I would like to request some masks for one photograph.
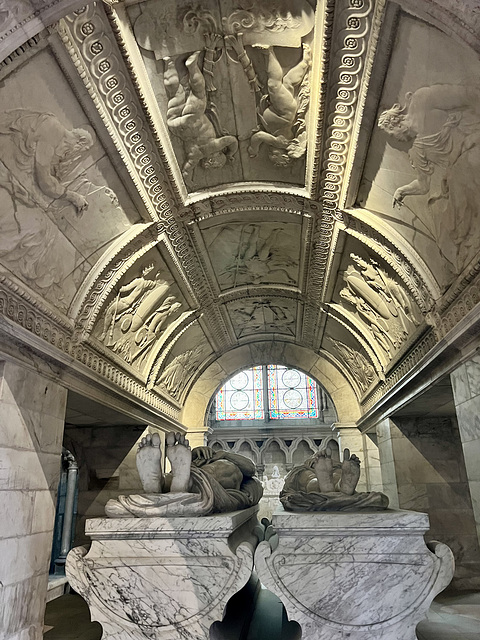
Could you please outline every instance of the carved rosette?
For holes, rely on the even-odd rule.
[[[393,511],[378,513],[364,513],[292,514],[278,510],[273,517],[273,525],[278,535],[260,543],[255,554],[255,566],[262,584],[278,596],[284,604],[290,620],[300,623],[304,640],[385,640],[416,640],[415,627],[424,618],[433,598],[449,584],[454,572],[453,554],[447,546],[438,542],[432,542],[427,549],[422,535],[429,527],[427,514]]]

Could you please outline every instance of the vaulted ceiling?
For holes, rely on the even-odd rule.
[[[206,0],[129,0],[105,3],[64,3],[66,17],[38,34],[8,56],[1,67],[0,118],[0,271],[3,313],[54,348],[159,413],[178,420],[184,402],[206,376],[220,383],[222,376],[254,363],[277,361],[311,371],[321,380],[323,371],[333,371],[348,384],[362,411],[372,406],[476,304],[479,295],[468,288],[478,274],[479,238],[480,100],[478,48],[474,22],[467,27],[436,2],[397,3],[380,0]],[[0,11],[0,27],[16,34],[24,4]]]

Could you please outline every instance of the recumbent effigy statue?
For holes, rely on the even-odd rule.
[[[293,468],[285,479],[285,483],[280,495],[280,500],[286,510],[299,512],[316,511],[335,511],[384,510],[388,508],[388,497],[381,492],[365,492],[357,493],[355,490],[360,477],[360,459],[355,455],[350,453],[349,449],[344,450],[343,462],[333,461],[331,450],[326,446],[309,458],[301,465]]]
[[[214,513],[238,511],[257,504],[262,496],[263,489],[259,480],[255,476],[255,466],[252,461],[241,455],[220,450],[216,451],[209,447],[196,447],[192,451],[184,435],[172,432],[167,435],[166,442],[167,448],[166,453],[171,465],[171,472],[166,474],[162,473],[162,454],[160,437],[158,433],[142,438],[137,454],[137,466],[145,494],[122,496],[108,501],[105,510],[108,517],[143,517],[208,515]]]

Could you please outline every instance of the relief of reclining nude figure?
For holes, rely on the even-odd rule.
[[[166,442],[167,448],[166,453],[171,465],[171,472],[164,474],[162,468],[162,454],[160,437],[158,433],[142,438],[137,454],[137,466],[145,494],[138,495],[119,496],[117,500],[109,500],[106,506],[106,514],[111,517],[144,517],[206,515],[214,513],[235,511],[247,508],[257,504],[262,496],[263,490],[261,483],[254,475],[256,470],[253,462],[241,455],[223,451],[216,451],[209,447],[196,447],[192,451],[184,435],[172,432],[167,435]]]

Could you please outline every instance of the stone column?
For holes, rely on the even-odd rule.
[[[480,355],[476,357],[457,368],[451,375],[458,426],[463,449],[466,470],[475,519],[478,539],[480,542],[480,403]]]
[[[208,435],[212,433],[212,429],[206,425],[205,427],[197,429],[189,429],[185,435],[189,441],[190,447],[193,449],[199,446],[206,446],[207,442]]]
[[[376,433],[368,434],[369,433],[363,435],[363,453],[366,479],[367,491],[383,492],[383,487],[379,455],[378,440]]]
[[[0,627],[3,640],[41,640],[43,636],[43,623],[55,513],[57,488],[60,474],[62,442],[67,391],[39,373],[10,362],[0,362],[0,582]]]
[[[376,427],[377,442],[379,454],[382,483],[382,491],[388,496],[391,508],[399,508],[398,491],[396,472],[393,453],[392,435],[396,434],[393,424],[393,434],[391,430],[391,421],[387,418],[378,423]]]
[[[73,455],[68,451],[64,449],[64,459],[67,465],[67,481],[64,516],[62,530],[60,555],[55,561],[55,573],[64,574],[64,569],[66,558],[71,548],[74,505],[77,486],[78,470],[78,465]]]
[[[473,588],[477,587],[480,564],[480,554],[459,435],[456,422],[450,418],[429,418],[398,417],[381,422],[377,428],[384,492],[390,497],[391,506],[428,513],[431,527],[426,534],[426,540],[438,540],[448,545],[454,553],[456,564],[454,583],[457,588]]]

